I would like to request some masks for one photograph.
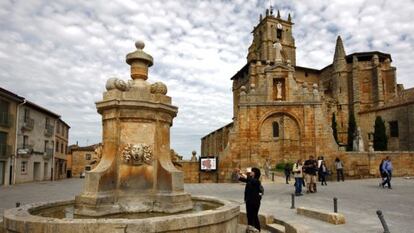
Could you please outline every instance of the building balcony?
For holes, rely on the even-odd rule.
[[[44,132],[44,134],[46,137],[50,137],[53,136],[54,130],[54,126],[52,125],[46,125]]]
[[[29,131],[33,130],[34,126],[34,119],[28,118],[26,118],[23,123],[22,129],[25,130]]]
[[[53,156],[53,150],[54,152],[53,148],[46,148],[46,149],[44,153],[44,159],[51,159]]]
[[[0,113],[0,126],[5,127],[11,127],[13,119],[13,116],[12,115],[7,113],[8,112],[4,112]]]
[[[11,154],[11,146],[6,144],[0,144],[0,157],[3,158],[8,158]]]
[[[30,156],[31,153],[32,155],[33,150],[33,146],[31,145],[24,145],[24,146],[18,149],[17,151],[17,155],[24,157],[26,156]]]

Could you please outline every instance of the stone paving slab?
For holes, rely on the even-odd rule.
[[[414,218],[414,179],[393,178],[393,190],[383,189],[378,186],[379,179],[351,180],[343,182],[328,182],[328,186],[318,186],[318,193],[309,194],[296,198],[296,207],[301,206],[328,211],[333,211],[333,197],[338,197],[338,212],[344,214],[346,219],[346,225],[334,225],[297,215],[295,210],[290,209],[291,203],[291,194],[294,189],[293,184],[285,185],[283,179],[277,177],[276,182],[264,182],[265,194],[263,198],[260,211],[271,214],[280,219],[289,223],[302,225],[310,232],[333,233],[348,233],[352,232],[377,233],[383,232],[381,225],[376,214],[376,210],[381,209],[392,233],[412,233]],[[80,192],[84,180],[76,178],[50,182],[49,181],[16,185],[8,187],[0,187],[0,215],[2,216],[4,209],[13,208],[16,202],[27,203],[67,199],[71,199]],[[241,204],[242,209],[244,209],[243,198],[244,185],[237,183],[231,184],[186,184],[184,189],[195,195],[209,195],[236,201]]]

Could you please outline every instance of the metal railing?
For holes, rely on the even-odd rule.
[[[0,144],[0,157],[9,157],[11,153],[11,146],[6,144]]]
[[[33,145],[32,145],[26,144],[28,145],[23,145],[23,146],[17,149],[17,154],[21,156],[29,156],[33,151]]]
[[[23,127],[21,127],[25,130],[33,130],[34,126],[34,119],[30,118],[26,118],[25,120],[24,118]]]
[[[10,127],[12,122],[13,116],[10,114],[6,112],[0,112],[0,126],[5,127]]]
[[[46,125],[45,129],[44,134],[46,137],[50,137],[53,136],[54,128],[54,126],[52,125]]]

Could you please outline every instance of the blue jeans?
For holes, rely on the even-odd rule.
[[[300,194],[302,191],[303,178],[299,178],[295,177],[295,194]]]

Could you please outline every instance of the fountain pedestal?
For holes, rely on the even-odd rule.
[[[154,62],[151,56],[142,51],[144,43],[136,42],[137,51],[127,55],[127,63],[131,65],[131,80],[127,83],[119,79],[113,78],[108,80],[102,101],[96,102],[97,110],[102,116],[103,136],[102,140],[103,144],[101,160],[95,169],[87,173],[83,191],[75,199],[23,205],[18,208],[9,209],[4,212],[3,224],[0,223],[0,232],[27,233],[43,233],[48,232],[71,233],[87,232],[112,233],[116,232],[131,233],[154,233],[158,232],[169,233],[185,232],[190,233],[208,232],[223,233],[236,233],[238,228],[239,204],[215,198],[198,196],[192,197],[184,191],[183,173],[175,168],[170,157],[170,128],[177,113],[177,107],[171,105],[171,98],[167,95],[167,87],[162,83],[158,82],[151,84],[147,82],[148,67]]]
[[[94,216],[98,216],[121,212],[162,212],[173,213],[191,209],[192,204],[190,195],[184,192],[183,179],[183,173],[175,168],[171,161],[170,154],[170,128],[178,109],[171,104],[171,98],[166,95],[167,91],[166,85],[160,82],[150,84],[147,80],[148,67],[154,63],[152,57],[143,51],[144,45],[141,41],[136,43],[137,50],[127,55],[126,62],[131,65],[131,79],[128,83],[116,78],[109,79],[106,85],[107,90],[103,96],[103,100],[96,103],[98,112],[102,115],[103,137],[102,159],[98,166],[93,170],[87,173],[83,192],[75,200],[76,214]]]

